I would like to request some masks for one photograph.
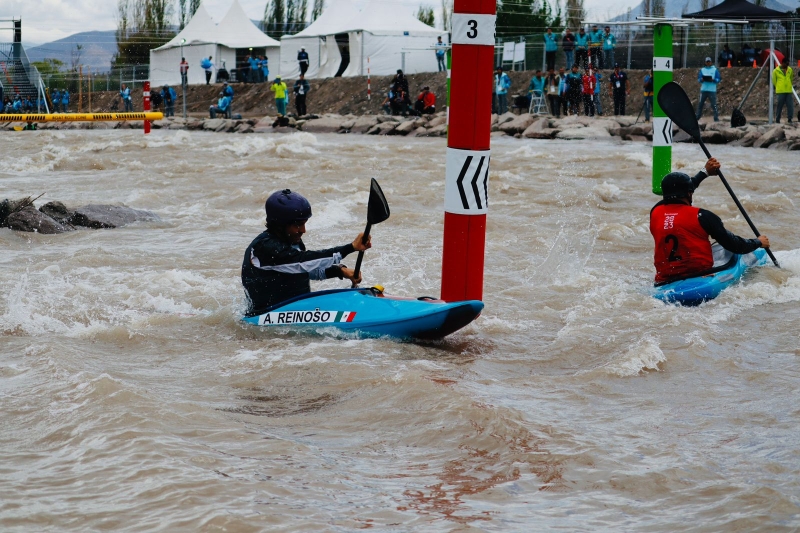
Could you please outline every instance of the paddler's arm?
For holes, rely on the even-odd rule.
[[[708,159],[705,165],[705,168],[699,172],[691,179],[696,190],[702,181],[709,176],[713,175],[717,175],[721,165],[714,157]]]
[[[746,239],[738,236],[732,233],[725,228],[720,218],[713,213],[704,209],[700,209],[698,215],[698,220],[701,226],[709,235],[713,239],[728,251],[738,254],[747,254],[761,247],[769,248],[769,239],[764,235],[758,238],[752,239]]]

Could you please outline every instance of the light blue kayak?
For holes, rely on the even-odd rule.
[[[412,299],[385,295],[380,287],[373,288],[337,289],[309,293],[280,303],[256,316],[247,316],[242,319],[246,322],[257,326],[274,327],[308,328],[317,329],[331,327],[365,336],[386,336],[415,339],[440,339],[462,328],[478,317],[484,306],[483,302],[474,300],[449,303],[429,298]]]
[[[769,260],[765,249],[761,248],[751,253],[742,255],[733,254],[723,249],[716,243],[713,247],[715,261],[713,269],[706,275],[678,281],[654,287],[653,292],[654,297],[668,303],[676,303],[686,306],[695,306],[715,298],[725,289],[738,282],[748,268],[766,265]]]

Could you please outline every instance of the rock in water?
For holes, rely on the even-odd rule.
[[[138,210],[122,206],[108,205],[96,205],[92,204],[76,209],[71,220],[72,225],[94,228],[114,228],[140,221],[155,221],[160,220],[159,217],[150,211]]]
[[[75,213],[69,210],[62,202],[56,201],[51,201],[39,208],[39,211],[49,216],[61,224],[68,224]]]
[[[20,210],[9,215],[6,221],[7,225],[13,230],[27,232],[36,232],[44,234],[56,234],[70,231],[48,215],[37,210],[32,206],[28,206]]]

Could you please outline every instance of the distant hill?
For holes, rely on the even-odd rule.
[[[678,18],[684,13],[692,13],[701,11],[701,0],[671,0],[666,2],[665,13],[665,17],[671,17]],[[800,8],[800,0],[767,0],[764,5],[765,7],[779,11],[784,12]],[[644,15],[644,1],[630,10],[630,15],[626,14],[616,17],[611,20],[628,20],[629,15],[631,20],[635,20],[635,17]],[[708,5],[713,6],[720,4],[723,0],[711,0]]]
[[[80,63],[100,72],[109,71],[112,57],[117,52],[117,44],[114,30],[107,31],[94,31],[77,33],[62,39],[31,48],[25,48],[30,61],[41,61],[47,59],[57,59],[63,62],[68,66],[72,64],[72,54],[77,45],[83,45],[80,58]]]

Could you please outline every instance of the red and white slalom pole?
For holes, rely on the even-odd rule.
[[[448,142],[446,162],[445,207],[441,298],[446,301],[482,300],[483,287],[486,221],[488,206],[488,176],[490,155],[491,89],[489,82],[493,72],[496,16],[496,0],[455,0],[452,18],[452,45]]]
[[[371,100],[371,95],[370,74],[370,59],[368,56],[368,64],[367,73],[368,71],[367,80],[367,94],[368,100]]]
[[[145,81],[143,89],[143,108],[146,113],[151,110],[150,81]],[[149,134],[151,130],[151,125],[150,121],[146,120],[144,122],[144,135]]]

